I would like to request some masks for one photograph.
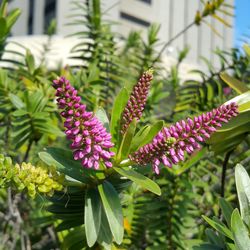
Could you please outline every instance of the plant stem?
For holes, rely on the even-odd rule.
[[[29,156],[29,152],[30,152],[33,141],[32,139],[28,141],[30,142],[29,143],[26,151],[23,159],[23,162],[26,162]]]
[[[221,194],[220,192],[221,197],[224,197],[225,189],[225,184],[226,174],[227,166],[230,156],[233,151],[233,150],[229,151],[228,151],[225,156],[223,163],[222,173],[221,178]]]
[[[160,58],[167,47],[176,39],[184,33],[189,29],[196,23],[194,21],[192,22],[182,30],[169,40],[162,48],[157,56],[154,60],[152,64],[153,67],[154,65]]]

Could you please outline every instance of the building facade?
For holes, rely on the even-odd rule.
[[[201,1],[197,0],[101,0],[102,6],[106,14],[106,18],[114,21],[118,21],[119,25],[113,27],[123,35],[127,35],[132,30],[141,30],[144,36],[148,28],[153,22],[162,25],[159,34],[160,42],[163,44],[169,40],[193,21],[197,10],[202,9]],[[57,35],[64,36],[77,31],[77,27],[68,26],[64,25],[69,21],[68,17],[72,12],[72,0],[12,0],[10,3],[10,8],[18,7],[22,10],[22,14],[13,29],[12,36],[40,35],[44,33],[51,19],[55,18],[57,22]],[[194,26],[172,43],[165,51],[164,56],[175,58],[179,50],[183,49],[186,45],[190,45],[191,48],[186,61],[193,64],[200,64],[200,56],[206,57],[211,63],[217,64],[217,59],[212,51],[218,48],[225,50],[233,47],[233,30],[227,27],[213,18],[207,16],[206,22],[214,27],[221,35],[221,37],[215,34],[209,26],[203,23],[199,26]],[[233,24],[233,18],[223,13],[218,14],[229,23]],[[234,0],[226,0],[227,3],[233,5]],[[78,0],[81,2],[84,0]]]

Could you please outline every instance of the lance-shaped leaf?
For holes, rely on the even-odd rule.
[[[99,229],[100,231],[101,215],[101,203],[98,191],[95,189],[88,189],[85,195],[85,210],[84,219],[85,229],[88,246],[91,247],[94,245],[98,237]]]
[[[236,187],[239,201],[240,209],[241,214],[242,218],[248,227],[250,227],[250,179],[247,172],[242,165],[238,164],[237,163],[235,170],[235,175]]]
[[[237,247],[237,249],[241,250],[245,250],[250,249],[250,240],[249,236],[248,231],[242,220],[238,210],[237,208],[233,211],[231,219],[231,225],[233,233],[234,241]]]
[[[100,194],[105,213],[113,236],[116,243],[121,244],[123,237],[124,231],[123,224],[123,220],[122,209],[120,201],[118,194],[114,188],[110,183],[105,181],[104,183],[98,186],[99,194]]]
[[[101,217],[101,223],[99,232],[97,241],[98,241],[99,244],[103,246],[105,250],[109,250],[111,249],[112,239],[113,238],[107,218],[107,217],[103,208],[102,206]]]
[[[225,219],[227,223],[228,227],[231,227],[231,215],[233,211],[233,209],[230,203],[225,200],[224,198],[220,198],[219,201],[220,207],[222,211],[223,216]]]
[[[117,156],[117,160],[119,161],[127,157],[129,153],[131,145],[132,140],[136,129],[137,120],[135,119],[133,119],[122,139],[121,146],[120,144],[119,150]]]
[[[104,109],[100,107],[99,107],[95,114],[98,119],[99,120],[101,121],[103,125],[109,133],[110,130],[109,125],[109,121],[106,113]]]
[[[125,107],[129,97],[128,92],[126,88],[123,88],[117,96],[114,102],[114,105],[112,111],[111,121],[110,126],[110,130],[114,144],[117,141],[119,136],[118,136],[120,132],[120,123],[121,115]]]
[[[164,123],[163,121],[157,121],[156,123],[151,126],[144,127],[144,129],[139,131],[134,137],[131,144],[130,153],[134,152],[140,148],[141,147],[151,142],[153,139],[157,134],[163,127]]]
[[[241,82],[238,80],[228,75],[228,74],[224,72],[220,74],[220,76],[225,83],[226,83],[238,93],[241,94],[248,91],[249,90],[247,86],[242,82]]]
[[[83,183],[91,183],[91,178],[103,179],[105,177],[102,171],[98,170],[89,169],[83,168],[80,162],[74,160],[73,157],[72,153],[70,150],[66,150],[58,148],[49,148],[44,152],[40,152],[39,155],[40,159],[48,165],[51,166],[55,166],[57,170],[58,171],[67,175],[74,179]]]
[[[206,221],[211,226],[219,232],[231,239],[233,240],[233,236],[232,233],[225,225],[215,218],[211,219],[206,216],[202,216]]]
[[[149,191],[158,195],[161,195],[161,190],[159,186],[155,182],[143,175],[131,169],[127,168],[118,168],[116,167],[113,169],[121,175],[126,177],[142,187],[143,188],[149,190]]]

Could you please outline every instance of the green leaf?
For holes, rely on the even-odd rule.
[[[5,17],[5,16],[7,12],[8,0],[3,0],[2,2],[1,0],[0,9],[0,17]]]
[[[71,151],[58,148],[49,148],[44,152],[40,152],[39,155],[40,159],[48,165],[51,166],[55,166],[58,171],[63,173],[69,176],[74,179],[83,183],[87,183],[91,182],[91,178],[95,178],[102,179],[105,177],[102,171],[83,168],[80,162],[73,159],[73,156]]]
[[[226,245],[228,248],[228,250],[237,250],[235,244],[233,243],[226,243]]]
[[[109,133],[110,130],[109,125],[109,120],[105,111],[103,108],[99,107],[95,114],[97,118],[101,121],[103,125]]]
[[[101,203],[98,191],[95,189],[88,189],[85,196],[85,208],[84,219],[85,229],[88,246],[91,247],[95,244],[96,240],[97,240],[100,227],[101,219]]]
[[[162,121],[157,121],[156,123],[151,126],[144,127],[144,129],[139,131],[134,137],[132,141],[131,146],[130,152],[134,152],[143,146],[151,142],[153,139],[163,127],[164,126],[164,122]]]
[[[150,179],[143,175],[131,169],[127,168],[122,168],[114,167],[114,170],[120,174],[121,175],[126,177],[134,182],[143,188],[147,190],[158,195],[161,195],[161,190],[157,183],[156,183]]]
[[[223,216],[225,219],[227,223],[228,227],[231,227],[231,215],[233,211],[233,208],[230,203],[225,200],[224,198],[220,198],[219,200],[219,204],[222,211]]]
[[[246,138],[246,133],[250,132],[249,131],[250,126],[250,122],[245,124],[228,131],[222,132],[219,131],[215,132],[207,142],[207,143],[212,145],[211,150],[215,152],[216,154],[228,151],[233,149]]]
[[[9,97],[12,103],[17,109],[21,109],[25,107],[25,105],[21,99],[17,96],[13,94],[11,94],[10,92]]]
[[[235,170],[235,176],[236,186],[239,202],[240,209],[241,215],[243,220],[250,229],[250,179],[247,172],[242,165],[238,164],[237,163]]]
[[[132,140],[130,149],[130,153],[133,152],[134,152],[139,149],[140,145],[143,141],[149,132],[151,128],[151,126],[147,125],[143,127],[134,135],[134,136]]]
[[[204,216],[202,216],[204,220],[206,220],[207,223],[219,232],[231,239],[233,240],[233,236],[231,231],[222,223],[220,223],[217,221],[215,221],[211,219],[206,216],[202,215]]]
[[[104,248],[105,249],[111,249],[112,239],[113,238],[107,218],[107,217],[103,208],[102,206],[101,217],[101,221],[100,230],[98,236],[98,240],[97,238],[98,243],[102,245]]]
[[[203,244],[199,246],[195,246],[191,249],[196,250],[222,250],[222,248],[218,246],[208,243],[203,243]]]
[[[137,121],[138,120],[134,119],[133,120],[130,124],[127,130],[122,139],[121,146],[120,144],[119,150],[117,154],[117,160],[119,161],[127,157],[130,151],[131,143],[134,136],[134,135],[136,128]]]
[[[9,12],[7,18],[6,16],[7,28],[8,33],[13,25],[14,25],[18,18],[21,14],[21,10],[19,9],[14,9]]]
[[[116,243],[121,244],[123,237],[124,231],[123,224],[123,220],[122,209],[119,197],[116,191],[112,185],[108,182],[105,181],[104,183],[98,186],[99,193],[101,197],[102,202],[107,218],[112,234]]]
[[[29,71],[30,71],[31,74],[33,74],[35,69],[35,62],[34,57],[29,49],[27,49],[26,52],[25,60]]]
[[[124,109],[127,103],[129,95],[128,96],[128,92],[126,88],[123,88],[117,96],[114,101],[114,105],[112,111],[111,121],[110,126],[110,130],[113,140],[114,144],[117,141],[119,136],[118,136],[120,132],[120,119]]]
[[[12,113],[12,115],[18,117],[19,116],[23,116],[28,114],[28,112],[24,110],[20,109],[21,110],[17,110]]]
[[[80,219],[76,220],[72,220],[71,218],[67,219],[64,218],[64,222],[63,220],[58,226],[56,226],[55,230],[56,228],[56,232],[60,232],[66,230],[70,230],[68,229],[74,228],[83,224],[83,221],[79,220]],[[53,221],[49,223],[51,224],[50,225],[54,222]]]
[[[36,130],[42,133],[44,133],[52,135],[60,136],[60,137],[64,136],[64,134],[57,126],[53,125],[52,124],[47,122],[48,123],[36,123],[36,122],[35,120],[33,124]]]
[[[5,19],[6,18],[0,17],[0,40],[4,38],[6,36],[7,28],[7,23]]]
[[[250,91],[246,92],[226,102],[225,105],[226,105],[232,102],[236,102],[239,106],[238,110],[240,112],[237,116],[232,118],[229,122],[225,124],[213,134],[209,140],[207,140],[207,143],[212,145],[211,149],[217,154],[225,152],[233,149],[240,143],[245,139],[245,134],[250,132],[250,123],[249,119],[250,113]]]
[[[230,103],[232,102],[236,102],[239,106],[239,110],[240,112],[244,112],[250,110],[250,91],[248,91],[244,93],[235,97],[232,99],[226,102],[225,105]]]
[[[248,91],[249,90],[247,86],[243,83],[236,79],[230,76],[225,72],[224,72],[220,74],[221,79],[226,83],[238,93],[241,94]]]
[[[248,231],[242,220],[238,210],[237,208],[233,211],[231,219],[231,225],[233,233],[234,241],[236,245],[239,250],[243,250],[250,249],[250,240],[249,236]]]
[[[222,247],[223,249],[224,244],[223,240],[220,237],[220,236],[215,233],[215,231],[209,228],[208,227],[205,231],[205,233],[209,241],[210,242],[215,245],[219,247]]]
[[[86,246],[86,240],[84,232],[84,227],[76,227],[66,235],[63,239],[62,246],[62,250],[77,250],[84,249],[84,246]]]

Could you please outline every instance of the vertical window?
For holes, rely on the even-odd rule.
[[[33,30],[34,18],[34,0],[29,0],[29,9],[28,24],[28,33],[29,35],[33,34]]]
[[[123,19],[134,23],[145,27],[149,27],[150,26],[150,22],[147,21],[140,18],[138,18],[134,16],[124,12],[120,12],[120,17]]]
[[[138,0],[140,1],[148,4],[152,4],[152,0]]]
[[[46,0],[45,2],[44,17],[45,17],[44,20],[44,28],[45,32],[47,30],[52,19],[54,19],[56,16],[56,0]]]

